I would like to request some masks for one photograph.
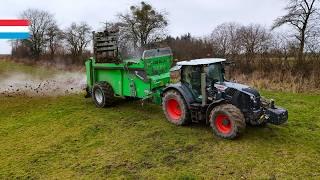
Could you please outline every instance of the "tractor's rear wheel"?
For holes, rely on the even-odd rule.
[[[226,139],[234,139],[238,137],[244,132],[246,125],[245,119],[243,113],[238,108],[233,105],[229,104],[224,104],[214,108],[211,112],[210,117],[210,124],[213,130],[214,134],[218,136],[219,137]]]
[[[107,107],[113,105],[115,101],[114,92],[112,88],[112,86],[107,83],[98,83],[93,87],[92,92],[92,97],[94,102],[97,107],[102,108]]]
[[[162,105],[164,113],[168,121],[176,125],[178,125],[180,126],[189,124],[190,120],[190,112],[184,99],[180,94],[180,93],[175,90],[170,90],[164,94],[163,101]]]

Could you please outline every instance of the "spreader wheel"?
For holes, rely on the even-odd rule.
[[[165,115],[168,121],[176,125],[187,125],[190,121],[190,115],[189,110],[183,98],[180,94],[180,93],[174,90],[170,90],[164,94],[162,107]]]
[[[241,135],[242,132],[244,132],[246,125],[244,116],[242,112],[236,107],[230,104],[224,104],[214,108],[211,112],[210,117],[210,124],[213,129],[214,133],[219,137],[226,139],[234,139]]]
[[[103,82],[104,83],[97,83],[92,89],[92,98],[94,102],[97,107],[102,108],[110,106],[115,102],[114,92],[112,88],[112,86],[107,83]]]

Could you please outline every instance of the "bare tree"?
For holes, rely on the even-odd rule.
[[[229,55],[233,55],[233,56],[240,53],[240,48],[239,41],[238,32],[241,26],[235,23],[225,23],[216,27],[213,31],[211,35],[211,39],[213,43],[215,49],[217,49],[220,56],[225,57]]]
[[[29,20],[30,22],[29,28],[30,30],[31,36],[29,40],[30,42],[30,47],[32,55],[35,59],[39,59],[40,56],[43,52],[45,48],[47,40],[46,38],[46,34],[48,30],[48,29],[55,21],[53,15],[45,11],[36,9],[27,9],[21,13],[21,17]]]
[[[311,52],[309,53],[315,54],[320,52],[320,27],[315,27],[317,28],[312,29],[312,31],[310,31],[310,34],[308,39],[306,39],[306,48],[305,46],[306,51]],[[320,20],[320,19],[319,19],[318,24]]]
[[[226,25],[222,24],[222,25],[217,26],[214,30],[211,35],[211,38],[213,42],[214,48],[215,48],[219,51],[216,53],[223,57],[227,57],[226,56],[229,52],[230,37],[229,34],[228,28]]]
[[[176,61],[195,59],[212,57],[216,57],[216,51],[211,47],[213,47],[212,42],[208,40],[210,38],[196,38],[194,37],[189,33],[186,34],[176,38],[169,36],[168,36],[164,42],[166,42],[165,44],[171,47],[173,51],[174,57]]]
[[[12,56],[19,58],[23,58],[32,56],[31,51],[31,44],[30,40],[24,39],[26,40],[12,40],[11,42],[12,52],[11,50]]]
[[[261,52],[266,51],[270,42],[271,35],[270,34],[267,30],[267,29],[262,26],[258,24],[251,24],[251,25],[240,27],[242,28],[238,31],[241,43],[244,53],[248,56],[248,60],[252,60],[254,55]]]
[[[271,45],[271,53],[276,56],[280,59],[284,58],[284,59],[287,63],[288,55],[289,57],[289,52],[290,44],[292,43],[292,39],[290,39],[288,35],[284,33],[273,33]]]
[[[91,28],[87,23],[83,22],[79,24],[73,23],[72,22],[71,26],[66,29],[65,33],[64,33],[67,44],[68,47],[73,57],[76,58],[80,57],[83,53],[88,44],[91,40]]]
[[[163,33],[164,29],[168,24],[165,13],[159,12],[154,9],[151,5],[141,1],[141,5],[130,6],[130,12],[125,14],[119,14],[119,20],[121,25],[120,28],[120,32],[123,37],[128,40],[130,40],[136,50],[139,47],[144,48],[150,43],[164,39]]]
[[[48,29],[46,35],[47,37],[47,41],[49,52],[52,59],[56,53],[57,49],[61,46],[63,38],[63,33],[57,25],[56,23],[53,23]]]
[[[316,29],[314,32],[314,34],[308,38],[306,42],[306,46],[305,48],[308,53],[308,62],[307,62],[310,67],[311,65],[314,70],[314,72],[319,72],[318,69],[320,68],[319,62],[320,60],[320,33],[320,29]],[[319,77],[320,77],[320,73],[319,73]]]
[[[272,28],[273,29],[274,29],[281,26],[285,24],[288,24],[294,28],[297,32],[295,36],[298,41],[299,41],[299,45],[298,62],[302,62],[303,61],[303,57],[305,46],[305,44],[307,40],[310,36],[312,34],[310,34],[313,24],[317,18],[318,12],[317,14],[317,9],[316,5],[318,0],[289,0],[289,5],[284,9],[287,10],[287,14],[283,16],[276,19]]]

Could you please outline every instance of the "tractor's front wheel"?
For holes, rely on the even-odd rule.
[[[244,132],[246,125],[244,116],[242,112],[238,108],[233,105],[229,104],[224,104],[214,108],[211,112],[210,117],[210,124],[213,130],[214,134],[218,136],[219,137],[226,139],[234,139],[238,137]]]
[[[164,113],[168,121],[176,125],[182,126],[183,125],[187,125],[190,121],[190,112],[184,99],[180,94],[180,93],[174,90],[170,90],[164,94],[163,101],[162,105]]]
[[[114,92],[112,88],[112,86],[107,83],[97,83],[92,89],[92,98],[94,102],[97,107],[102,108],[107,107],[113,105],[114,101],[115,101],[114,96]]]

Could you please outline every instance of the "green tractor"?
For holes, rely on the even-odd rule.
[[[179,62],[172,69],[173,58],[172,53],[170,48],[164,48],[148,50],[144,51],[141,59],[119,60],[117,50],[115,43],[110,42],[111,38],[106,35],[94,35],[95,39],[94,43],[95,53],[100,55],[90,59],[86,62],[87,88],[88,98],[90,95],[98,108],[107,107],[113,105],[117,97],[129,99],[151,99],[154,103],[162,106],[165,115],[169,122],[179,126],[202,122],[210,124],[216,136],[226,139],[234,139],[243,133],[247,124],[255,126],[260,126],[270,123],[276,125],[284,124],[288,118],[288,111],[282,108],[276,107],[273,100],[269,101],[262,98],[258,91],[245,85],[235,83],[227,81],[224,76],[225,68],[228,64],[225,59],[202,59]],[[106,60],[110,62],[100,62]]]

